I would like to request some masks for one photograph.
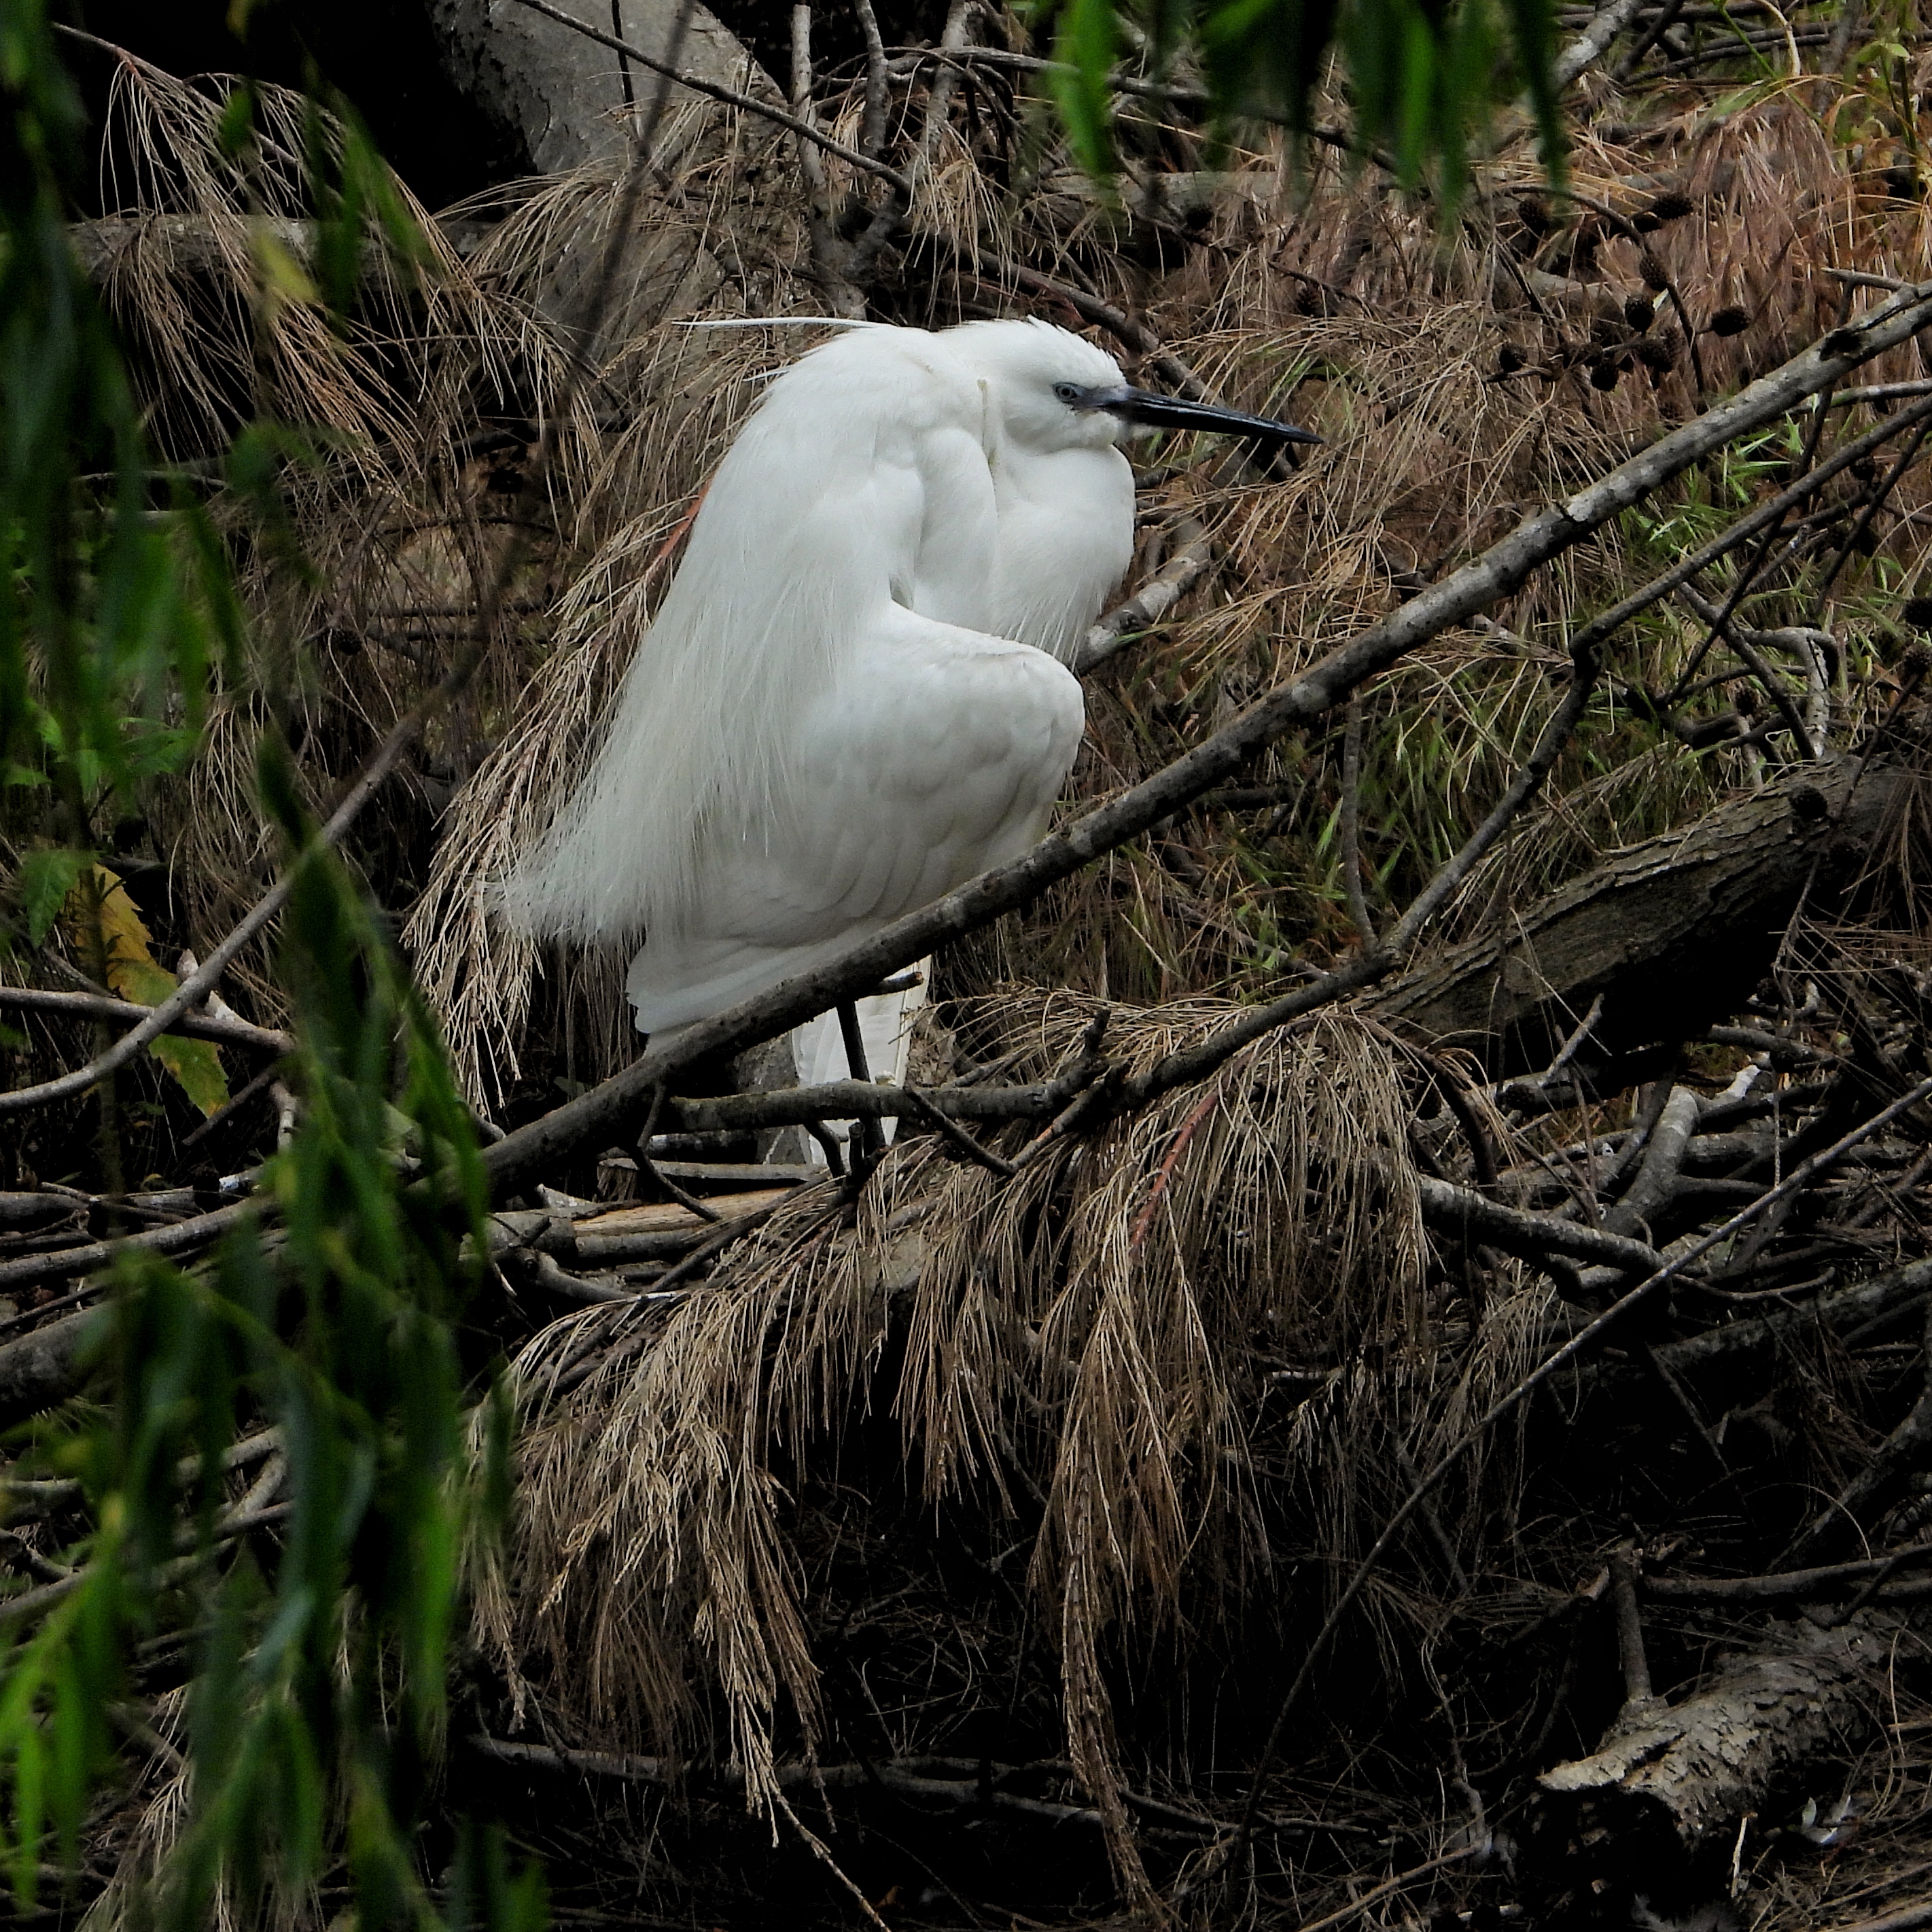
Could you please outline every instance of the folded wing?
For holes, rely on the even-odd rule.
[[[890,602],[877,610],[836,674],[802,710],[778,746],[766,814],[732,831],[714,826],[698,860],[702,889],[680,925],[650,932],[627,982],[640,1030],[662,1033],[711,1015],[823,962],[862,937],[1020,853],[1039,838],[1077,752],[1084,716],[1079,684],[1062,665],[1035,648],[944,623]]]

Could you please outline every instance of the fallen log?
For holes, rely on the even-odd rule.
[[[90,1308],[67,1316],[0,1347],[0,1427],[8,1427],[66,1396],[76,1388],[86,1364],[84,1348],[100,1330],[103,1311]]]
[[[1766,1810],[1826,1761],[1852,1755],[1882,1732],[1885,1681],[1901,1637],[1916,1627],[1900,1612],[1873,1608],[1829,1629],[1804,1621],[1771,1624],[1754,1648],[1726,1657],[1701,1688],[1674,1706],[1654,1696],[1628,1702],[1595,1753],[1543,1773],[1531,1828],[1531,1857],[1556,1888],[1577,1896],[1642,1892],[1656,1905],[1721,1895],[1740,1820]]]
[[[1484,935],[1442,952],[1373,998],[1370,1010],[1436,1040],[1473,1050],[1495,1079],[1546,1067],[1600,995],[1604,1006],[1577,1062],[1600,1091],[1641,1075],[1643,1048],[1690,1039],[1742,1008],[1768,968],[1786,924],[1810,883],[1835,889],[1862,873],[1903,808],[1912,781],[1900,770],[1869,769],[1850,757],[1810,764],[1781,784],[1724,805],[1691,824],[1629,848],[1530,907],[1494,920]]]

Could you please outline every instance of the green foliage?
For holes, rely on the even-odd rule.
[[[468,1454],[466,1399],[452,1325],[467,1282],[462,1238],[478,1232],[484,1195],[474,1142],[434,1032],[358,890],[334,856],[310,845],[295,860],[282,964],[303,1019],[293,1078],[304,1102],[302,1129],[262,1177],[280,1226],[258,1220],[232,1236],[206,1279],[149,1259],[123,1268],[110,1324],[119,1388],[112,1421],[69,1442],[58,1460],[85,1479],[98,1528],[74,1589],[7,1664],[0,1730],[7,1805],[0,1828],[22,1904],[32,1903],[46,1828],[70,1856],[92,1786],[112,1761],[106,1714],[124,1692],[128,1641],[164,1625],[200,1633],[188,1752],[194,1769],[187,1824],[149,1901],[162,1926],[207,1924],[219,1885],[240,1904],[299,1896],[321,1876],[338,1817],[362,1925],[442,1924],[411,1850],[440,1741],[459,1552],[502,1506],[505,1432],[490,1430],[481,1461]],[[224,1570],[216,1558],[232,1537],[215,1473],[240,1432],[275,1428],[285,1465],[277,1558],[266,1569],[246,1553]],[[491,1926],[540,1923],[536,1880],[509,1881],[495,1852],[476,1849],[469,1909]],[[194,1532],[181,1551],[176,1470],[194,1458]],[[272,754],[264,793],[286,800],[288,787]]]
[[[31,944],[38,946],[46,938],[73,891],[83,868],[90,862],[91,854],[68,848],[42,847],[29,850],[22,856],[16,872],[16,891]]]
[[[362,887],[311,833],[283,744],[272,729],[258,751],[259,792],[291,869],[279,962],[300,1045],[284,1072],[302,1102],[298,1130],[261,1175],[260,1211],[197,1271],[124,1255],[98,1340],[115,1386],[110,1409],[77,1412],[34,1450],[82,1484],[87,1532],[62,1553],[66,1577],[0,1602],[0,1870],[22,1906],[32,1906],[50,1860],[72,1865],[84,1816],[127,1764],[148,1757],[136,1644],[172,1632],[192,1658],[180,1831],[120,1906],[128,1922],[188,1928],[270,1910],[298,1910],[323,1877],[340,1874],[358,1928],[542,1924],[541,1879],[510,1874],[497,1840],[466,1828],[442,1873],[428,1870],[418,1836],[441,1754],[461,1552],[500,1521],[508,1494],[506,1404],[466,1376],[455,1340],[484,1200],[480,1162],[438,1038]],[[249,638],[214,526],[184,494],[156,503],[117,344],[67,245],[62,185],[75,166],[79,111],[36,0],[0,0],[0,736],[10,788],[3,806],[26,851],[14,886],[28,939],[40,944],[66,907],[97,969],[121,991],[157,995],[172,982],[118,880],[97,864],[91,827],[102,806],[193,754],[214,664],[232,686],[292,662]],[[346,288],[371,222],[399,223],[400,201],[359,129],[333,142],[318,124],[312,145],[322,290]],[[238,439],[230,470],[260,554],[303,569],[278,496],[278,476],[306,443],[300,427],[258,422]],[[253,1516],[226,1496],[224,1457],[241,1437],[275,1431]],[[304,270],[262,261],[262,304],[318,298]],[[204,1106],[218,1103],[219,1059],[169,1064]],[[253,94],[241,88],[227,128],[238,154],[249,148]],[[289,708],[272,676],[260,691],[271,717]]]
[[[1500,16],[1490,0],[1166,0],[1138,9],[1113,0],[1055,0],[1042,10],[1052,25],[1058,70],[1052,80],[1068,134],[1082,165],[1104,176],[1114,166],[1113,72],[1130,39],[1147,46],[1152,73],[1167,74],[1178,49],[1194,47],[1222,125],[1256,118],[1307,131],[1311,94],[1324,79],[1331,52],[1339,55],[1354,105],[1354,136],[1360,151],[1386,148],[1406,184],[1415,187],[1432,168],[1448,206],[1453,206],[1466,183],[1471,134],[1498,104],[1525,93],[1538,126],[1544,164],[1556,173],[1562,162],[1562,124],[1553,83],[1553,15],[1549,0],[1502,0]]]
[[[44,806],[64,816],[61,843],[83,844],[89,807],[102,790],[124,788],[145,772],[178,766],[199,729],[209,656],[212,551],[185,500],[152,515],[134,405],[111,330],[68,244],[63,184],[76,164],[80,107],[48,44],[41,0],[7,0],[0,7],[0,764],[18,817],[22,788],[46,793]],[[82,476],[106,472],[116,480],[104,503],[80,484]]]

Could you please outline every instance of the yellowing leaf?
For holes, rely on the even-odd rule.
[[[152,957],[149,934],[121,879],[109,868],[96,865],[78,880],[67,902],[68,919],[79,932],[84,952],[91,953],[97,928],[104,974],[110,989],[124,999],[145,1006],[158,1005],[176,989],[176,977]],[[177,1081],[193,1103],[205,1116],[211,1116],[227,1102],[230,1092],[217,1048],[212,1042],[163,1035],[149,1049]]]

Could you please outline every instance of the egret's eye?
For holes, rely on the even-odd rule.
[[[1053,394],[1064,404],[1072,406],[1082,399],[1084,392],[1079,385],[1070,382],[1060,382],[1053,385]]]

